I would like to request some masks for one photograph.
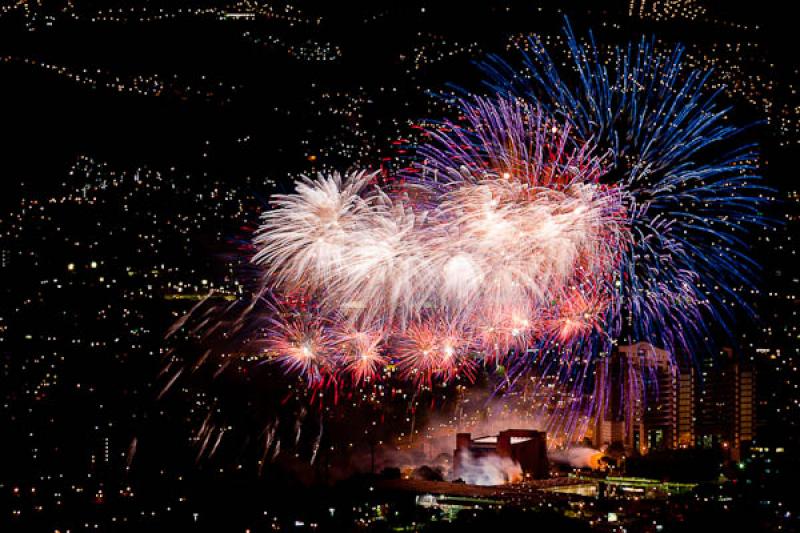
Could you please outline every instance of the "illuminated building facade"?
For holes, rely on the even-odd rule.
[[[602,408],[592,428],[592,444],[598,447],[621,443],[626,452],[638,451],[643,454],[653,449],[671,449],[697,446],[703,448],[719,448],[727,451],[733,459],[739,460],[743,449],[753,440],[755,432],[755,372],[752,366],[738,360],[730,348],[723,349],[718,357],[705,357],[698,371],[691,367],[678,367],[672,363],[669,353],[645,343],[619,346],[606,365],[599,367],[597,376]]]
[[[456,448],[454,452],[454,466],[456,477],[459,476],[462,458],[466,453],[476,458],[486,457],[494,455],[500,458],[507,458],[520,465],[523,475],[535,479],[543,479],[548,477],[549,467],[547,455],[547,440],[545,432],[521,429],[509,429],[494,435],[472,439],[471,433],[458,433],[456,437]]]
[[[592,441],[596,447],[621,444],[627,452],[637,451],[643,454],[652,449],[687,447],[694,442],[693,421],[694,417],[695,383],[693,370],[677,368],[671,361],[670,353],[643,342],[630,345],[619,346],[606,365],[598,367],[597,375],[600,407],[600,413],[593,426]]]

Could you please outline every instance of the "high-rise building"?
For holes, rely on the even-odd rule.
[[[693,367],[689,366],[687,367],[679,367],[677,389],[677,447],[682,448],[693,447],[696,436],[695,427],[697,390],[696,389],[696,373]]]
[[[598,447],[620,443],[627,452],[645,453],[653,449],[692,447],[717,448],[727,451],[733,460],[740,460],[743,450],[754,438],[756,426],[755,407],[755,372],[753,366],[736,358],[730,348],[723,349],[718,356],[705,358],[698,368],[677,366],[668,352],[643,342],[618,347],[605,364],[597,367],[599,413],[592,427],[592,443]]]
[[[692,370],[677,368],[667,351],[655,347],[647,343],[642,342],[630,345],[619,346],[606,363],[598,367],[597,374],[599,413],[593,426],[593,444],[599,447],[617,443],[623,445],[626,451],[645,453],[652,449],[675,448],[681,446],[690,446],[694,441],[695,377]]]
[[[717,357],[707,357],[701,364],[702,369],[697,402],[696,433],[697,446],[706,448],[719,447],[730,452],[731,457],[736,460],[741,459],[742,449],[753,440],[755,432],[755,373],[752,366],[738,359],[730,348],[724,348]]]

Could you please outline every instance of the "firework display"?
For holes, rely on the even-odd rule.
[[[732,303],[747,308],[738,291],[752,282],[756,264],[747,256],[746,232],[766,226],[759,209],[768,196],[755,173],[757,154],[728,119],[728,109],[716,105],[717,93],[706,89],[707,74],[682,67],[680,47],[665,55],[645,40],[605,55],[591,37],[582,44],[567,25],[566,34],[572,69],[561,69],[535,38],[519,69],[493,55],[481,65],[492,93],[486,97],[461,90],[446,100],[460,118],[436,122],[425,130],[410,170],[392,187],[379,187],[376,176],[365,171],[300,179],[294,193],[274,197],[257,235],[255,260],[277,303],[291,294],[310,304],[275,313],[262,333],[267,341],[263,354],[310,384],[360,385],[396,375],[421,387],[458,380],[471,381],[480,365],[499,371],[498,389],[513,387],[522,379],[544,398],[541,407],[551,413],[548,429],[577,435],[605,399],[594,380],[598,365],[606,365],[616,341],[643,342],[666,349],[676,365],[679,357],[689,357],[709,318],[726,328]],[[641,396],[648,366],[646,358],[627,393]]]
[[[674,351],[691,351],[690,336],[700,333],[702,311],[707,310],[716,320],[723,319],[733,303],[747,306],[736,289],[752,283],[756,265],[747,255],[746,233],[766,226],[761,213],[768,194],[756,175],[757,151],[742,138],[744,130],[729,121],[730,108],[722,107],[717,102],[721,89],[711,90],[706,84],[711,73],[683,67],[683,49],[680,45],[669,53],[658,53],[647,39],[612,52],[608,68],[590,32],[588,44],[581,44],[567,23],[565,33],[573,68],[574,83],[558,69],[539,40],[531,39],[532,52],[523,54],[524,76],[498,56],[491,57],[481,65],[490,78],[487,84],[496,91],[537,101],[546,111],[569,122],[579,138],[590,140],[612,157],[608,176],[629,192],[627,201],[632,233],[636,236],[622,266],[618,299],[624,305],[620,312],[634,338],[644,339]]]
[[[154,530],[337,532],[534,530],[595,531],[800,531],[800,499],[791,488],[800,469],[800,189],[793,178],[800,151],[800,77],[792,17],[759,4],[704,0],[404,2],[184,1],[21,2],[0,5],[0,70],[6,69],[4,163],[9,178],[0,203],[0,375],[0,458],[0,531]]]
[[[569,126],[552,124],[531,104],[478,98],[461,103],[471,116],[466,127],[450,125],[461,146],[471,130],[486,129],[509,138],[487,137],[475,139],[460,159],[461,168],[449,167],[447,149],[455,141],[446,134],[437,134],[434,144],[420,149],[431,153],[421,178],[402,191],[385,192],[368,184],[371,176],[362,172],[345,177],[334,175],[299,182],[296,194],[276,197],[256,241],[259,248],[254,261],[265,265],[265,275],[284,293],[303,293],[329,321],[325,331],[342,340],[341,353],[327,357],[333,366],[346,367],[344,354],[354,350],[348,328],[382,343],[366,342],[365,351],[392,352],[403,375],[425,384],[435,377],[452,378],[488,353],[500,362],[513,351],[524,352],[536,339],[557,338],[565,342],[586,328],[598,302],[608,302],[609,288],[629,237],[621,190],[598,183],[603,164],[587,145],[573,142]],[[296,338],[296,328],[280,320],[270,330],[271,347],[290,372],[299,370],[313,381],[320,370],[297,359],[304,346],[320,344]],[[314,338],[325,334],[317,329]]]

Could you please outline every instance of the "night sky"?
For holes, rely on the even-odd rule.
[[[459,413],[460,390],[433,392],[411,411],[406,392],[357,395],[323,406],[292,394],[291,383],[266,366],[187,371],[171,383],[176,367],[200,357],[206,348],[188,336],[165,337],[174,323],[214,288],[220,307],[253,291],[250,240],[271,194],[290,192],[298,175],[367,167],[389,177],[404,165],[420,120],[447,112],[433,93],[455,85],[480,90],[480,73],[473,63],[491,52],[515,59],[514,45],[533,33],[557,49],[565,14],[580,34],[592,29],[598,40],[613,46],[654,34],[659,47],[684,43],[689,65],[714,69],[711,85],[727,85],[721,96],[761,151],[760,171],[778,199],[767,214],[775,227],[752,238],[750,253],[764,265],[752,298],[753,316],[736,316],[730,335],[714,330],[707,346],[728,345],[757,372],[755,446],[785,454],[772,462],[740,463],[732,509],[688,506],[681,513],[721,524],[748,516],[754,527],[785,531],[797,526],[797,497],[787,498],[782,485],[795,473],[800,409],[797,225],[799,194],[795,177],[800,145],[800,77],[795,30],[788,6],[761,2],[740,6],[720,0],[503,1],[479,2],[350,2],[46,1],[0,1],[0,168],[4,187],[0,204],[0,531],[228,531],[307,530],[311,521],[332,532],[387,527],[361,493],[363,476],[384,465],[387,446],[410,430],[436,431],[435,425]],[[542,513],[542,526],[583,527]],[[264,445],[272,430],[284,449]],[[333,518],[333,507],[354,511]],[[642,521],[628,531],[648,530]]]

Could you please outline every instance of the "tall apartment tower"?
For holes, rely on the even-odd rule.
[[[738,360],[730,348],[724,348],[717,357],[707,357],[701,364],[702,371],[697,401],[696,432],[696,446],[707,448],[721,448],[729,453],[732,459],[737,460],[741,459],[743,449],[753,440],[755,431],[755,372],[752,366]]]
[[[692,369],[680,369],[673,362],[669,352],[642,342],[637,344],[619,346],[604,365],[599,365],[596,376],[600,409],[593,428],[593,444],[598,447],[620,442],[628,452],[638,451],[643,454],[652,449],[675,448],[681,446],[689,447],[694,441],[695,377]]]

